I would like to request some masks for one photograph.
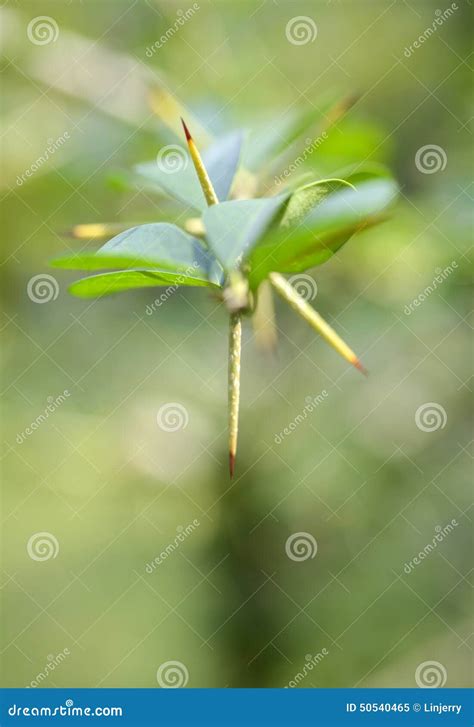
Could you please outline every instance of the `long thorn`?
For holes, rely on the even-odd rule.
[[[229,469],[231,480],[234,475],[235,461],[237,448],[240,388],[240,371],[241,349],[241,317],[240,313],[235,313],[230,315],[229,340],[228,392],[229,424]]]
[[[229,338],[228,385],[229,446],[229,471],[231,480],[234,475],[238,436],[238,426],[240,391],[241,332],[241,313],[230,313]],[[188,128],[182,117],[181,120],[192,160],[208,205],[218,204],[219,201],[201,157]]]
[[[210,206],[218,203],[219,201],[213,186],[198,150],[187,126],[183,119],[181,118],[182,123],[188,145],[189,151],[207,203]]]
[[[272,284],[281,297],[287,301],[293,309],[297,312],[341,355],[350,363],[365,375],[368,373],[356,355],[325,320],[304,300],[290,283],[278,273],[272,272],[269,277]]]

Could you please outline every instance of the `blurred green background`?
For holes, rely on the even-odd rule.
[[[469,404],[470,351],[468,246],[471,234],[470,5],[464,1],[411,53],[409,48],[450,4],[408,1],[327,2],[199,1],[196,11],[151,55],[146,52],[193,5],[173,2],[49,2],[13,2],[2,5],[2,285],[2,442],[2,686],[154,687],[160,665],[175,660],[188,687],[285,687],[416,686],[415,670],[433,660],[440,680],[451,688],[471,683],[472,611],[471,470]],[[360,92],[360,99],[304,167],[319,177],[367,160],[391,166],[401,186],[401,201],[392,220],[353,239],[336,257],[311,273],[318,286],[314,304],[358,352],[371,374],[365,381],[286,307],[278,305],[279,355],[272,361],[257,351],[249,323],[244,331],[241,428],[236,480],[229,484],[226,460],[226,315],[222,305],[205,290],[179,290],[149,316],[147,308],[161,292],[154,288],[94,302],[70,298],[66,285],[78,276],[48,268],[50,257],[91,244],[62,234],[77,222],[177,220],[166,200],[146,190],[129,191],[123,177],[132,164],[151,159],[174,138],[147,106],[146,89],[154,82],[173,91],[194,118],[215,133],[238,126],[275,125],[290,114],[318,108],[322,99]],[[158,409],[169,402],[185,407],[187,426],[172,433],[157,425]],[[28,282],[42,274],[54,275],[60,293],[48,302],[37,303],[28,294]],[[316,37],[303,44],[289,43],[286,24],[299,15],[315,23]],[[54,19],[52,42],[33,43],[26,29],[39,13]],[[288,538],[303,532],[315,556],[296,561],[286,554]],[[436,145],[440,169],[419,170],[414,159],[424,145]],[[67,132],[66,142],[25,181],[20,178],[56,139]],[[453,518],[457,524],[415,568],[406,567]],[[278,443],[278,436],[322,390],[325,400]],[[146,567],[195,520],[199,522],[154,570]],[[69,394],[29,436],[20,436],[64,390]],[[409,315],[405,310],[448,265],[452,269]],[[435,419],[420,429],[415,414],[428,403]],[[46,551],[34,551],[37,533],[48,533]],[[317,666],[308,668],[308,659],[326,649]]]

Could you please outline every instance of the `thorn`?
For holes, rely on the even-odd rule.
[[[238,437],[238,424],[240,392],[240,373],[241,351],[241,315],[237,313],[230,315],[229,324],[229,349],[228,372],[228,405],[229,427],[229,441],[228,445],[229,453],[229,468],[230,478],[232,479],[234,474]]]
[[[369,373],[368,371],[363,365],[358,358],[353,359],[351,362],[364,376],[368,377]]]
[[[235,454],[231,452],[229,452],[229,469],[230,479],[232,480],[234,476],[235,466]]]
[[[186,124],[183,118],[181,116],[181,121],[185,134],[186,140],[188,141],[192,141],[192,137]]]
[[[180,117],[188,145],[189,152],[199,180],[206,201],[209,206],[218,203],[218,199],[211,181],[199,152],[188,128],[182,117]]]
[[[269,276],[271,283],[277,291],[289,304],[294,310],[298,313],[347,361],[353,365],[366,376],[369,374],[351,348],[347,345],[327,322],[304,300],[287,280],[278,273],[272,272]]]

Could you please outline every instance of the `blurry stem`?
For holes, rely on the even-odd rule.
[[[266,353],[274,353],[276,349],[278,340],[275,318],[275,314],[272,290],[268,280],[264,280],[260,285],[258,292],[258,297],[256,309],[252,317],[252,321],[255,337],[257,347]]]
[[[269,275],[270,282],[283,299],[287,301],[292,308],[297,312],[342,356],[364,374],[367,373],[356,355],[325,320],[318,314],[284,277],[277,273],[273,272]]]
[[[344,97],[330,108],[326,115],[325,120],[321,125],[319,129],[319,134],[321,135],[326,132],[335,124],[347,114],[347,113],[355,104],[360,98],[360,94],[354,92]]]
[[[241,313],[230,313],[229,340],[228,381],[229,435],[229,467],[230,477],[232,478],[234,474],[235,460],[237,448],[240,387],[241,336]]]

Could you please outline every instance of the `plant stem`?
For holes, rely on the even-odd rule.
[[[274,354],[276,350],[278,341],[278,337],[275,318],[275,313],[271,286],[268,280],[264,280],[259,286],[257,305],[252,317],[252,321],[256,344],[259,349],[268,354]]]
[[[240,388],[241,335],[241,315],[239,311],[230,313],[228,376],[229,442],[229,469],[231,480],[234,474],[238,435],[238,423]],[[208,205],[218,204],[219,201],[199,152],[183,119],[181,119],[191,157],[202,189]],[[231,281],[229,289],[238,287],[241,276],[236,276],[237,280]]]
[[[228,386],[229,431],[229,467],[230,477],[232,478],[234,474],[236,452],[237,450],[240,385],[241,338],[241,317],[240,313],[233,313],[230,315],[229,338]]]
[[[356,355],[325,320],[304,300],[288,281],[278,273],[272,272],[269,276],[270,281],[282,298],[287,301],[292,308],[297,312],[342,356],[364,374],[367,373],[365,369]]]

